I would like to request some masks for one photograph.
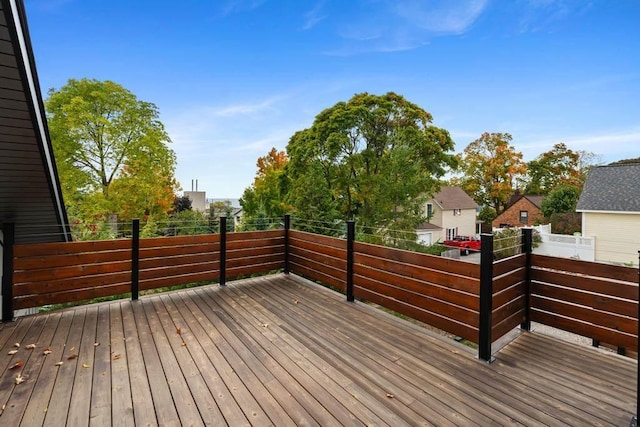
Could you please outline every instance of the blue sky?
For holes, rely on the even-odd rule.
[[[205,190],[208,197],[238,198],[254,178],[256,160],[274,147],[284,149],[292,133],[310,126],[317,113],[360,92],[382,94],[393,90],[433,114],[435,125],[449,130],[459,152],[484,132],[511,132],[514,146],[529,160],[562,141],[572,149],[595,152],[606,162],[640,156],[640,2],[633,0],[212,0],[154,1],[136,0],[24,0],[42,89],[60,88],[70,78],[92,78],[116,81],[141,99],[157,104],[178,158],[176,175],[184,190],[191,189],[191,179],[199,179],[199,190]]]

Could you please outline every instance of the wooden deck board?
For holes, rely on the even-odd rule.
[[[211,286],[144,297],[139,301],[118,301],[25,317],[0,326],[0,425],[270,425],[629,425],[636,401],[636,361],[590,348],[580,347],[534,333],[524,333],[497,353],[493,365],[476,360],[474,350],[364,304],[344,302],[344,297],[294,276],[275,275],[229,283],[226,287]],[[16,341],[22,344],[16,356],[7,355]],[[17,373],[25,375],[25,383],[14,384]],[[19,370],[8,369],[18,361],[25,363]],[[32,342],[38,346],[33,351],[23,348]],[[51,355],[41,353],[49,346]]]

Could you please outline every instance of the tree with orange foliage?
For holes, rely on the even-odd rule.
[[[253,184],[245,190],[239,202],[243,208],[243,223],[248,224],[255,223],[260,218],[277,218],[292,211],[292,207],[284,201],[287,193],[288,181],[286,174],[286,167],[288,163],[288,157],[284,151],[279,151],[274,147],[265,156],[258,158],[256,165],[257,169]]]
[[[477,139],[469,144],[459,156],[459,168],[463,175],[458,181],[461,186],[479,205],[492,207],[499,214],[504,211],[510,198],[514,192],[516,180],[527,172],[526,164],[522,160],[523,155],[511,145],[512,137],[509,133],[491,133],[485,132]]]

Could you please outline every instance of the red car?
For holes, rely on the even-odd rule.
[[[481,245],[481,241],[475,237],[467,236],[457,236],[452,240],[445,240],[443,245],[449,247],[455,247],[460,248],[460,253],[468,256],[471,251],[480,251]]]

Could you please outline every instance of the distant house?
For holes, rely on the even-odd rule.
[[[492,223],[493,228],[504,228],[532,226],[544,221],[545,217],[541,212],[541,204],[544,196],[536,195],[521,195],[516,193],[511,199],[506,210],[496,217]]]
[[[459,235],[473,235],[477,234],[476,222],[476,213],[478,206],[473,199],[460,188],[456,187],[443,187],[440,192],[436,193],[433,198],[428,200],[425,206],[425,213],[429,219],[428,221],[417,228],[418,241],[424,244],[429,245],[449,239]]]
[[[590,171],[577,205],[576,211],[582,215],[582,235],[588,237],[595,237],[595,261],[638,264],[638,251],[640,247],[640,240],[638,232],[640,228],[640,164],[622,164],[616,165],[594,167]]]

